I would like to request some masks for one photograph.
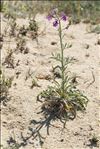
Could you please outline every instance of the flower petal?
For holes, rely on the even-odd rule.
[[[56,27],[58,26],[58,20],[56,20],[53,22],[53,26]]]
[[[66,15],[64,12],[61,12],[61,19],[64,21],[66,21],[68,17]]]
[[[46,17],[48,21],[52,20],[52,16],[50,15],[49,15]]]

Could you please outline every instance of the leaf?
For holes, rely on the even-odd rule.
[[[61,70],[62,69],[61,66],[57,65],[58,66],[53,67],[53,72],[58,68]]]
[[[52,57],[49,57],[56,60],[60,62],[61,62],[61,55],[58,53],[54,55],[52,52]]]
[[[72,44],[68,44],[67,47],[67,48],[71,48],[72,46]]]

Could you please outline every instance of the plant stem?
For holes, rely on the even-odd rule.
[[[59,19],[59,35],[60,39],[61,53],[61,68],[62,72],[61,70],[62,76],[62,80],[61,84],[62,90],[62,99],[64,96],[64,51],[62,37],[62,32],[61,23]]]

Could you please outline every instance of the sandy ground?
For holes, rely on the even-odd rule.
[[[89,102],[86,110],[84,113],[78,112],[76,119],[67,121],[66,125],[66,129],[62,131],[63,125],[60,121],[56,121],[52,122],[55,126],[50,126],[49,135],[47,135],[47,129],[45,125],[41,130],[41,134],[44,138],[44,142],[41,148],[39,136],[33,141],[31,137],[25,146],[19,147],[22,149],[36,149],[34,148],[41,149],[39,148],[48,149],[88,149],[93,148],[97,149],[99,146],[95,147],[90,145],[90,140],[94,135],[100,138],[99,123],[100,122],[99,115],[99,108],[100,104],[99,93],[99,77],[100,57],[99,52],[100,54],[100,48],[97,42],[99,38],[99,34],[91,33],[87,33],[88,25],[81,23],[76,25],[71,25],[69,29],[65,33],[64,41],[72,44],[71,48],[65,50],[65,56],[74,56],[74,58],[78,60],[73,65],[69,66],[69,69],[72,73],[77,75],[78,88],[83,91],[85,95],[89,98]],[[38,79],[38,84],[42,87],[34,87],[32,90],[30,87],[32,83],[32,79],[38,76],[46,76],[48,75],[52,77],[51,68],[57,63],[50,59],[52,52],[60,52],[59,47],[59,38],[57,34],[57,29],[52,27],[52,23],[48,23],[44,15],[37,15],[36,18],[39,24],[40,33],[43,29],[45,32],[38,37],[39,45],[37,43],[34,39],[33,42],[30,38],[26,37],[27,42],[27,46],[29,49],[29,54],[24,54],[19,52],[13,54],[14,58],[14,63],[15,67],[14,69],[3,67],[6,76],[10,77],[15,76],[13,81],[12,86],[9,90],[9,94],[11,97],[6,106],[1,105],[2,110],[1,111],[1,143],[4,147],[8,146],[7,141],[11,137],[16,138],[17,142],[21,142],[21,131],[26,138],[30,133],[29,128],[34,129],[34,125],[29,123],[33,120],[40,120],[41,117],[43,117],[42,114],[37,114],[40,110],[41,104],[40,102],[36,102],[36,98],[39,93],[49,85],[52,85],[52,79],[50,80],[42,79]],[[1,53],[2,61],[3,62],[6,55],[8,46],[13,50],[16,46],[16,40],[13,38],[10,39],[10,45],[9,42],[9,37],[5,37]],[[27,24],[28,20],[18,19],[17,21],[18,25]],[[32,78],[30,76],[25,82],[26,75],[28,74],[29,69],[32,74]],[[6,24],[3,20],[2,20],[2,33]],[[94,74],[95,80],[90,86],[88,86],[93,80],[92,74]],[[52,46],[51,42],[56,42],[58,43]],[[15,65],[19,59],[19,65],[17,66]],[[17,71],[20,73],[18,77],[16,75]],[[90,47],[87,50],[87,45]]]

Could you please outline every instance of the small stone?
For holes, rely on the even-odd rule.
[[[56,45],[58,43],[56,42],[51,42],[51,45]]]
[[[14,83],[13,86],[16,86],[17,84],[18,83]]]
[[[3,121],[3,124],[7,124],[7,122],[5,121]]]
[[[3,35],[0,35],[0,42],[1,42],[5,41],[3,39]]]
[[[19,70],[17,73],[16,71],[16,78],[18,78],[21,73]]]
[[[100,39],[98,39],[97,44],[100,45]]]
[[[81,128],[80,126],[80,130],[83,130],[82,126]]]
[[[59,140],[62,142],[65,140],[63,139]]]
[[[16,66],[17,66],[21,65],[19,64],[20,60],[18,60],[16,64]]]
[[[22,114],[19,114],[20,117],[22,117]]]
[[[91,55],[87,54],[84,56],[88,57]]]
[[[77,136],[80,134],[77,132],[75,132],[74,135]]]
[[[29,53],[29,49],[27,47],[24,51],[24,54],[28,54]]]
[[[91,125],[89,125],[90,131],[94,130],[93,129]]]
[[[89,44],[84,44],[84,48],[87,49],[89,49]]]

